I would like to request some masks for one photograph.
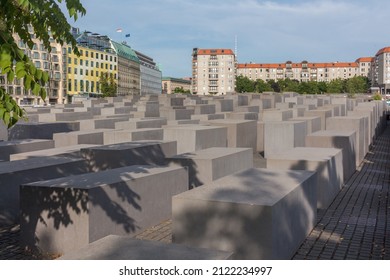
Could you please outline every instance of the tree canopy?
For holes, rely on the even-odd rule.
[[[117,84],[114,79],[114,75],[112,73],[104,72],[106,73],[101,73],[100,80],[99,79],[100,84],[100,88],[101,92],[103,95],[103,97],[116,97],[117,93]]]
[[[35,34],[35,38],[39,39],[47,50],[51,51],[50,43],[51,39],[61,44],[68,43],[76,54],[78,53],[76,42],[71,33],[71,27],[66,18],[59,4],[64,3],[70,18],[77,20],[79,15],[85,15],[85,10],[79,0],[1,0],[0,5],[0,73],[6,76],[8,81],[12,82],[16,79],[23,79],[23,85],[26,90],[31,90],[34,95],[39,96],[44,100],[46,99],[46,93],[44,86],[48,81],[49,77],[48,73],[36,68],[30,59],[19,47],[16,42],[14,35],[17,34],[22,41],[32,50],[34,44],[28,29],[32,28]],[[11,127],[21,118],[25,115],[24,110],[19,107],[17,103],[4,88],[0,87],[0,119],[2,119],[7,127]]]
[[[259,79],[255,81],[241,75],[236,78],[236,92],[240,93],[243,92],[250,92],[261,93],[266,91],[283,92],[296,92],[302,94],[313,94],[336,93],[347,93],[351,95],[358,93],[363,93],[367,92],[370,86],[370,83],[367,77],[357,76],[344,80],[340,79],[336,79],[329,82],[305,81],[300,82],[297,80],[292,80],[288,78],[285,79],[264,81]]]

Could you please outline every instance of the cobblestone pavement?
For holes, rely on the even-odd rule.
[[[328,209],[318,212],[317,224],[313,230],[299,248],[293,258],[298,260],[307,259],[333,259],[337,260],[348,259],[355,260],[359,259],[368,260],[390,259],[390,211],[390,125],[386,130],[375,142],[361,165],[337,196]],[[9,259],[22,259],[26,260],[39,259],[50,259],[50,256],[36,256],[26,253],[19,245],[20,230],[18,225],[0,228],[0,260]],[[168,243],[172,242],[171,230],[172,220],[168,220],[139,234],[135,238],[147,240],[153,240]]]

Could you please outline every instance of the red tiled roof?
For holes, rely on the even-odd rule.
[[[198,51],[198,55],[234,55],[233,51],[230,49],[199,49]]]
[[[390,53],[390,47],[385,47],[381,49],[376,53],[376,56],[386,53]]]
[[[374,58],[375,57],[363,57],[359,58],[355,61],[359,63],[360,61],[360,63],[363,62],[373,62]]]
[[[307,63],[307,67],[310,68],[333,68],[352,67],[358,67],[358,63],[354,62],[336,62],[334,63]],[[246,68],[286,68],[286,63],[276,64],[275,63],[271,64],[259,64],[249,63],[247,64],[239,64],[238,63],[237,68],[241,69]],[[294,68],[302,68],[302,63],[291,63],[291,67]]]

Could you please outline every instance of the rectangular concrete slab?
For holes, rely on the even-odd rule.
[[[188,153],[182,154],[169,158],[170,162],[176,163],[182,166],[186,166],[189,172],[190,179],[189,182],[189,188],[197,187],[199,186],[213,181],[236,172],[251,168],[253,167],[253,153],[251,148],[227,148],[215,147]]]
[[[369,133],[365,131],[365,117],[361,116],[362,117],[356,116],[347,116],[343,117],[338,117],[328,118],[326,124],[326,130],[333,130],[356,131],[356,143],[357,143],[355,151],[356,153],[356,166],[359,166],[362,162],[364,158],[367,151],[368,147],[365,146],[365,140],[366,138],[365,133]]]
[[[306,147],[331,148],[335,148],[342,149],[343,166],[344,174],[344,180],[345,182],[355,173],[358,162],[356,160],[356,151],[357,147],[356,136],[356,131],[327,130],[325,131],[318,131],[314,133],[310,134],[306,136]]]
[[[178,244],[168,244],[156,241],[140,240],[124,236],[109,235],[90,244],[74,252],[70,252],[59,258],[61,260],[227,260],[233,258],[233,253],[207,249],[191,247]]]
[[[294,170],[307,170],[317,172],[317,183],[311,187],[317,187],[317,208],[322,209],[326,209],[334,199],[341,189],[342,189],[344,180],[344,175],[342,157],[342,150],[333,148],[318,148],[299,147],[286,151],[282,154],[274,154],[267,157],[267,168],[271,169]]]
[[[9,224],[13,224],[19,221],[19,212],[20,208],[19,195],[19,187],[21,184],[33,182],[41,180],[56,178],[78,174],[86,173],[90,171],[88,165],[84,159],[69,158],[63,157],[48,157],[46,158],[34,158],[9,162],[0,162],[0,225]]]
[[[242,120],[224,119],[222,120],[215,120],[209,121],[210,124],[216,126],[222,126],[227,128],[227,146],[230,147],[237,147],[237,148],[241,147],[252,148],[255,153],[257,146],[257,122],[253,120]]]
[[[9,161],[12,155],[14,154],[18,154],[27,152],[43,150],[47,149],[54,148],[54,142],[53,140],[37,139],[26,139],[24,140],[23,140],[0,141],[0,160],[5,161]]]
[[[147,166],[130,166],[116,169],[53,180],[41,181],[21,186],[21,242],[22,246],[45,253],[51,253],[62,254],[73,251],[110,234],[131,236],[171,217],[171,197],[186,190],[188,185],[188,174],[185,168],[176,166],[167,167]]]
[[[180,194],[173,197],[172,213],[173,229],[173,242],[190,246],[234,252],[236,259],[290,259],[302,242],[314,227],[316,220],[316,189],[312,187],[316,182],[315,172],[305,171],[288,171],[257,169],[248,169],[248,170],[236,173],[205,185]]]
[[[21,160],[31,158],[44,157],[57,156],[61,156],[75,158],[81,158],[81,155],[80,150],[84,148],[96,147],[98,145],[82,144],[80,145],[68,146],[64,147],[41,150],[29,152],[24,153],[14,154],[10,156],[10,161]]]
[[[227,128],[219,126],[189,125],[181,125],[179,126],[164,126],[164,140],[171,141],[177,141],[177,153],[179,154],[186,153],[213,147],[227,147]]]
[[[305,121],[284,121],[282,122],[265,122],[264,127],[264,154],[266,159],[269,155],[282,153],[294,147],[305,147],[305,138],[307,134]]]
[[[177,143],[174,141],[157,141],[145,140],[143,141],[135,141],[126,143],[122,143],[81,149],[81,154],[91,166],[92,170],[97,171],[133,165],[166,165],[166,157],[171,157],[177,154]]]

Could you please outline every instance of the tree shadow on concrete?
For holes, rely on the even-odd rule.
[[[282,173],[264,169],[248,169],[193,190],[201,192],[207,188],[206,195],[200,199],[184,199],[180,206],[174,205],[173,224],[173,242],[182,243],[192,246],[234,252],[236,259],[290,259],[296,250],[315,225],[316,219],[316,189],[310,185],[316,182],[315,173],[304,171],[286,171],[283,176],[290,176],[289,184],[304,184],[303,189],[285,185],[279,180]],[[303,177],[309,180],[304,182]]]

